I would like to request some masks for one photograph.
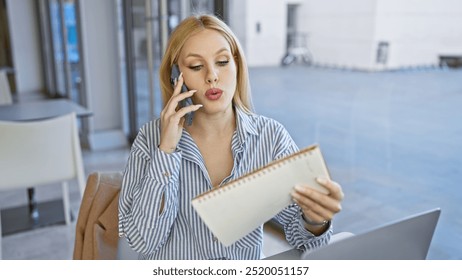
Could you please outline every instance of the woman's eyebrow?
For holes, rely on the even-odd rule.
[[[225,52],[230,52],[230,50],[228,48],[224,47],[220,49],[214,54],[220,54],[222,52],[227,51]]]
[[[214,54],[219,54],[226,51],[226,52],[230,52],[230,50],[228,48],[224,47],[220,49]],[[186,57],[186,58],[189,57],[195,57],[202,58],[202,55],[194,53],[189,53]]]

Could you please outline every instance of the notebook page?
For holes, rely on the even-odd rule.
[[[320,191],[326,193],[327,191],[315,181],[315,177],[322,177],[329,178],[329,174],[322,155],[319,146],[311,146],[295,154],[280,160],[218,188],[192,199],[192,205],[205,223],[216,237],[226,246],[230,245],[272,218],[292,202],[290,194],[296,184],[307,184]]]

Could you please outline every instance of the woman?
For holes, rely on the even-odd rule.
[[[171,35],[160,69],[160,78],[164,104],[160,118],[144,125],[133,144],[123,179],[119,208],[119,233],[125,236],[131,247],[140,254],[141,259],[258,259],[262,257],[263,239],[262,226],[227,248],[216,240],[191,206],[191,200],[199,194],[222,185],[270,162],[296,152],[298,148],[282,125],[274,120],[252,113],[247,67],[242,50],[234,34],[225,24],[214,16],[203,15],[189,17],[180,23]],[[303,251],[327,243],[332,233],[331,219],[341,209],[342,191],[338,184],[321,177],[318,182],[329,190],[329,195],[321,194],[304,185],[294,186],[293,198],[295,203],[278,214],[275,218],[283,225],[288,243]],[[181,73],[174,87],[169,81],[173,65],[178,65]],[[194,112],[194,117],[191,125],[185,125],[185,115]],[[178,104],[191,97],[193,104],[180,108]],[[192,90],[181,93],[183,84]]]

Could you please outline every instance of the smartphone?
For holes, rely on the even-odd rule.
[[[172,87],[175,87],[175,85],[178,80],[179,74],[180,76],[180,71],[178,65],[174,64],[172,68],[171,74],[171,78],[170,80]],[[185,115],[185,122],[187,126],[191,125],[193,120],[194,112],[191,112]],[[185,106],[193,105],[192,99],[191,98],[187,98],[187,99],[180,101],[180,108],[187,107]],[[183,83],[181,91],[182,93],[188,91],[190,91],[189,90],[184,83]]]

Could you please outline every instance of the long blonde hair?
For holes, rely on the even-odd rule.
[[[170,75],[173,65],[177,63],[182,48],[186,41],[193,35],[205,29],[209,29],[217,31],[227,40],[230,46],[232,54],[235,60],[237,69],[237,78],[236,91],[233,98],[233,104],[248,113],[253,113],[253,108],[251,99],[250,84],[246,60],[241,46],[237,38],[231,30],[223,21],[212,15],[198,15],[191,16],[182,21],[174,30],[170,36],[165,53],[160,66],[159,72],[159,76],[162,95],[163,106],[164,108],[173,93],[173,89],[170,83]]]

